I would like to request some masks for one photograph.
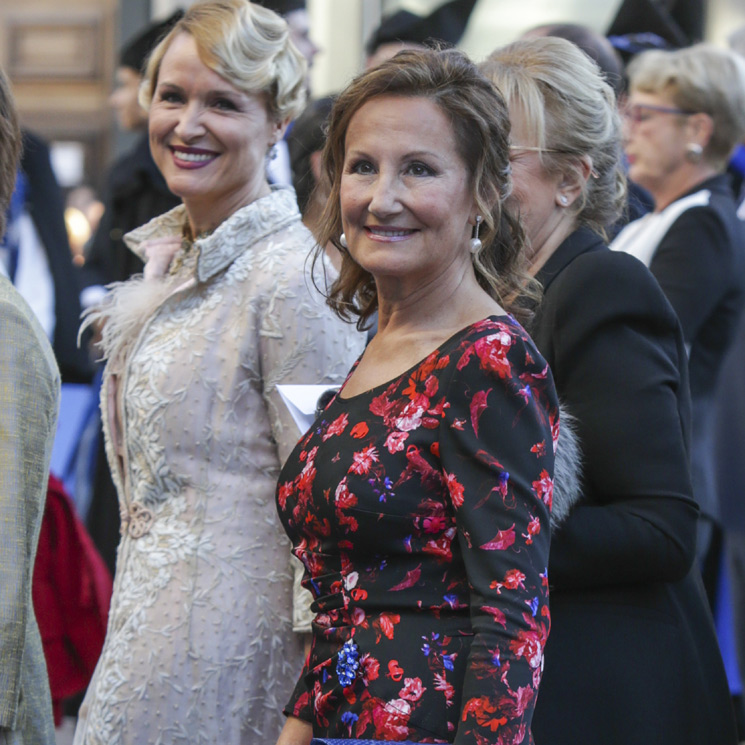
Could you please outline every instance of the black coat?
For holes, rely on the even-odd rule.
[[[143,263],[124,243],[122,236],[180,204],[181,200],[170,192],[150,153],[147,134],[144,134],[133,149],[115,162],[111,168],[105,196],[105,210],[96,232],[86,250],[86,262],[83,268],[84,286],[104,285],[117,281],[124,281],[134,274],[142,271]]]
[[[714,520],[720,519],[713,472],[712,429],[712,414],[719,371],[734,334],[745,298],[745,229],[736,214],[736,207],[728,176],[719,175],[706,180],[680,196],[676,202],[696,193],[709,192],[706,203],[688,208],[679,215],[656,246],[649,267],[680,319],[685,341],[690,350],[689,369],[692,410],[691,458],[694,493],[703,514]],[[642,234],[634,245],[638,245],[648,237]]]
[[[46,253],[55,293],[55,323],[53,347],[63,382],[71,383],[89,382],[93,369],[86,350],[78,348],[77,341],[81,311],[79,297],[80,280],[79,271],[73,264],[64,218],[64,198],[51,166],[49,149],[44,141],[29,131],[24,131],[21,167],[28,180],[27,208]]]
[[[545,652],[545,671],[532,724],[536,745],[734,745],[736,738],[728,690],[712,622],[694,560],[697,513],[688,469],[689,401],[685,348],[676,315],[648,270],[633,257],[609,251],[592,232],[582,229],[566,239],[538,274],[546,292],[531,330],[538,347],[551,366],[561,401],[575,417],[583,456],[583,497],[552,538],[549,573],[552,626]]]

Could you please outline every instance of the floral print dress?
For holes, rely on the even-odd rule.
[[[281,519],[306,570],[305,583],[315,597],[312,652],[285,712],[312,723],[315,736],[507,745],[532,742],[530,724],[542,669],[543,648],[549,629],[547,566],[554,452],[558,431],[558,405],[550,371],[525,331],[509,316],[489,317],[459,332],[413,368],[391,382],[347,399],[341,390],[294,449],[280,475],[277,497]]]

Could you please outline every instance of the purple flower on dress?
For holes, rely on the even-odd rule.
[[[351,639],[345,642],[337,657],[336,672],[340,683],[343,687],[347,687],[353,683],[359,666],[359,649],[356,643]]]

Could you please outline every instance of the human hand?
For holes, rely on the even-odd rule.
[[[182,241],[181,238],[174,236],[166,236],[145,241],[142,245],[142,251],[146,261],[144,269],[144,278],[147,280],[161,278],[166,275],[171,264],[172,259],[180,249]]]
[[[276,745],[309,745],[312,739],[312,728],[311,724],[295,717],[289,716],[279,736]]]

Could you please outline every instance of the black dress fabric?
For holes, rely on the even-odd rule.
[[[581,228],[561,245],[538,274],[546,293],[531,329],[536,345],[551,366],[561,401],[574,416],[583,454],[583,498],[552,538],[549,568],[552,628],[545,652],[545,671],[532,725],[537,745],[575,745],[594,742],[611,745],[733,745],[737,742],[728,688],[713,625],[694,557],[697,514],[687,465],[690,421],[686,352],[676,315],[648,270],[634,257],[608,250],[594,233]]]
[[[550,371],[524,330],[509,316],[487,318],[456,334],[421,362],[391,382],[347,399],[337,395],[292,452],[280,476],[277,495],[280,517],[306,570],[305,584],[315,597],[312,650],[286,712],[312,723],[315,736],[480,744],[532,743],[530,722],[542,666],[542,648],[550,627],[546,573],[555,438],[558,434],[558,408]]]

